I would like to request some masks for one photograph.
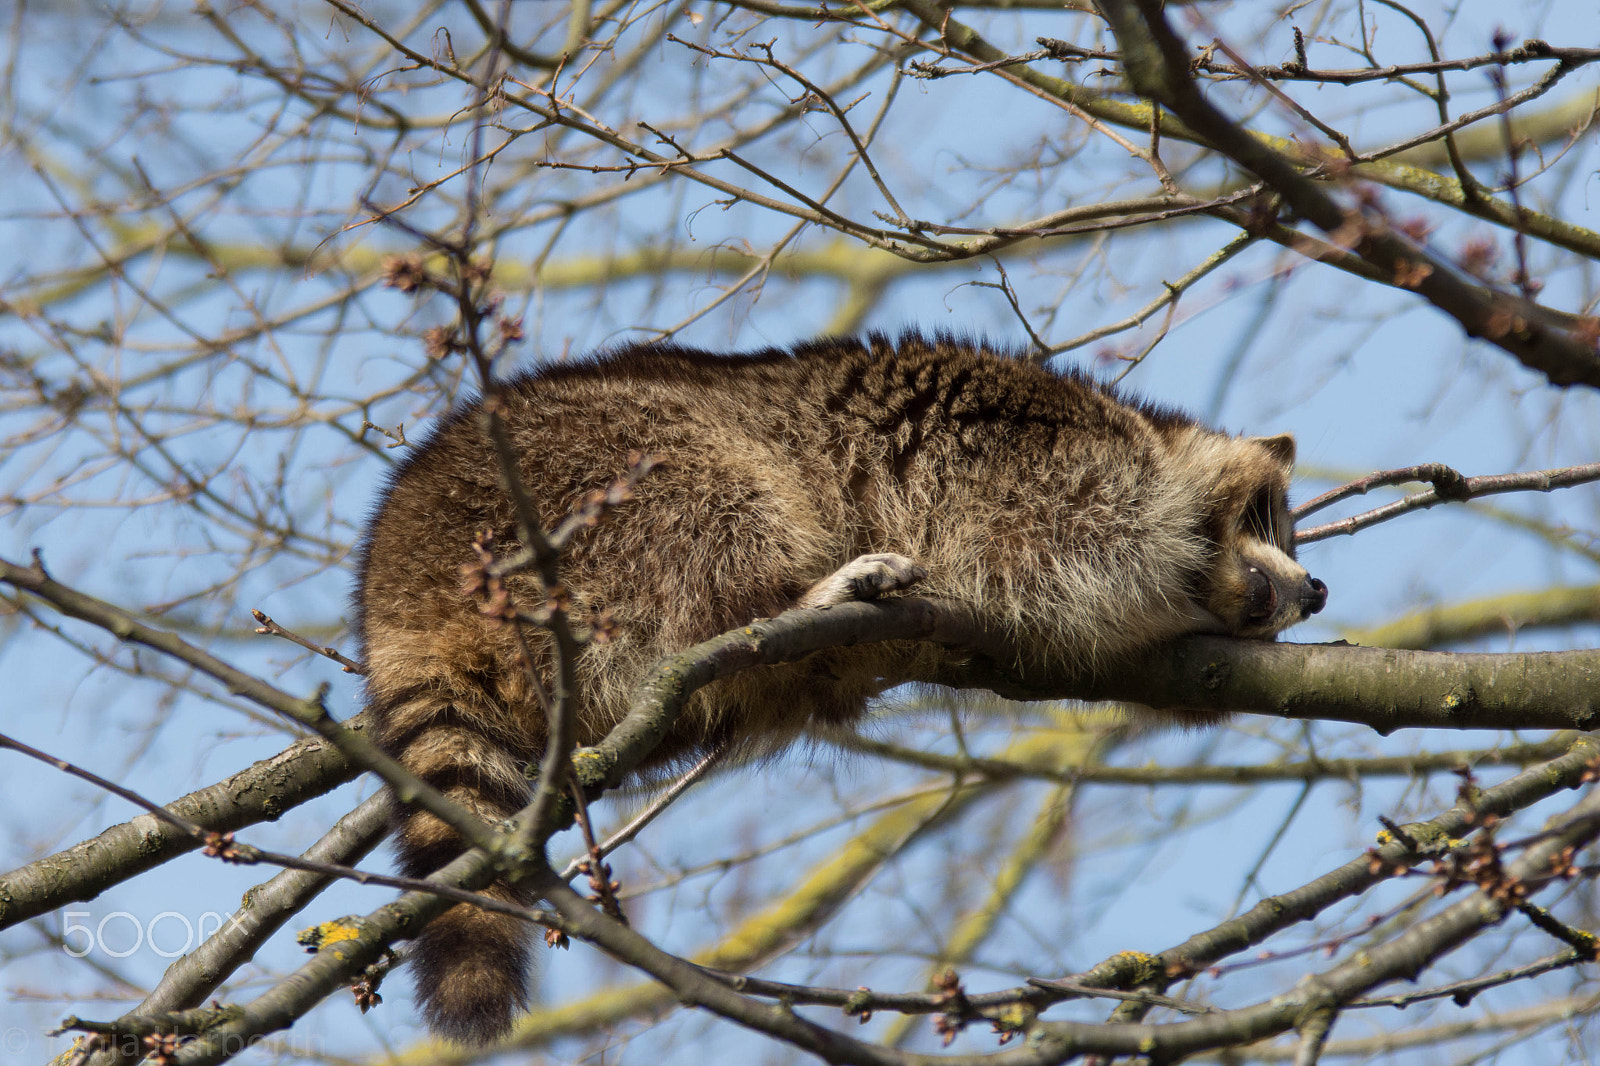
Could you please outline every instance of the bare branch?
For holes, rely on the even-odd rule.
[[[344,656],[331,646],[318,645],[283,627],[263,612],[254,609],[250,612],[259,624],[256,632],[282,637],[300,646],[339,663],[345,672],[360,675],[365,675],[365,669],[358,663]]]
[[[0,876],[0,929],[74,902],[92,899],[110,887],[201,846],[201,840],[152,814],[110,827],[92,839]],[[228,833],[278,816],[353,779],[359,773],[332,744],[321,738],[307,738],[217,783],[175,800],[166,808],[182,822],[193,823],[213,833]],[[368,724],[364,715],[345,723],[351,730],[364,730]]]
[[[36,559],[34,567],[21,567],[0,558],[0,579],[46,600],[63,613],[98,626],[126,641],[142,644],[183,661],[222,683],[233,691],[316,731],[356,765],[375,772],[394,788],[403,801],[418,803],[486,851],[497,851],[496,837],[480,819],[456,804],[380,750],[370,739],[333,720],[323,705],[321,692],[309,699],[296,699],[170,634],[141,623],[125,611],[53,581]]]
[[[1211,144],[1265,180],[1294,210],[1381,269],[1458,320],[1468,335],[1491,341],[1558,385],[1585,384],[1600,388],[1600,356],[1592,340],[1580,340],[1547,323],[1540,307],[1505,293],[1485,294],[1464,280],[1457,269],[1400,235],[1377,213],[1344,206],[1289,161],[1233,123],[1202,96],[1189,74],[1187,54],[1158,7],[1146,0],[1105,0],[1103,8],[1117,33],[1132,82],[1141,93],[1168,106]]]
[[[1374,487],[1423,480],[1433,483],[1435,488],[1349,518],[1295,531],[1297,544],[1311,543],[1337,535],[1352,535],[1360,530],[1413,511],[1428,509],[1446,502],[1459,502],[1490,495],[1526,491],[1548,492],[1600,480],[1600,462],[1543,471],[1466,478],[1442,464],[1428,464],[1399,470],[1379,472],[1326,493],[1295,509],[1295,518],[1300,517],[1352,496],[1364,494]]]

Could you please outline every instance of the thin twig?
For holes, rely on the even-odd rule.
[[[630,821],[593,849],[602,859],[630,841],[693,785],[701,780],[720,762],[727,752],[726,745],[720,745],[706,754],[698,763],[676,779]],[[569,881],[580,873],[585,859],[577,858],[570,861],[559,875],[563,881]]]
[[[1429,482],[1438,491],[1453,499],[1464,499],[1466,479],[1458,472],[1444,464],[1428,463],[1395,469],[1375,472],[1328,491],[1292,509],[1292,517],[1298,521],[1316,512],[1350,497],[1365,494],[1373,488],[1412,482]]]
[[[1252,245],[1257,238],[1246,231],[1234,237],[1220,249],[1208,256],[1177,281],[1164,283],[1162,294],[1151,301],[1144,307],[1124,319],[1098,327],[1050,348],[1048,353],[1053,356],[1083,346],[1110,335],[1138,327],[1160,310],[1175,304],[1185,291]]]
[[[1463,478],[1451,469],[1435,463],[1407,469],[1417,476],[1398,478],[1402,480],[1434,480],[1435,488],[1348,518],[1296,531],[1295,544],[1308,544],[1338,535],[1347,535],[1413,511],[1431,508],[1445,502],[1458,502],[1491,495],[1522,491],[1547,492],[1600,480],[1600,462],[1543,471]],[[1408,471],[1387,471],[1342,487],[1311,501],[1295,512],[1296,517],[1352,495],[1362,494],[1374,485],[1394,483],[1385,477],[1403,474]],[[1437,480],[1426,472],[1436,472]]]
[[[259,609],[252,609],[251,614],[259,624],[255,632],[281,637],[317,654],[324,656],[340,664],[345,672],[364,676],[367,672],[362,664],[346,657],[331,646],[319,645],[283,627]]]

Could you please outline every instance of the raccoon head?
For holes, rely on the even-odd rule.
[[[1212,567],[1201,588],[1202,606],[1220,621],[1223,632],[1243,637],[1268,638],[1324,608],[1328,588],[1295,561],[1292,520],[1287,505],[1287,489],[1295,452],[1293,437],[1284,436],[1236,439],[1227,461],[1213,474],[1217,477],[1207,531],[1215,546]]]

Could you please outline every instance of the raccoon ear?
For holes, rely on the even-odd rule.
[[[1292,466],[1295,460],[1296,446],[1292,435],[1286,433],[1271,437],[1262,437],[1250,438],[1253,442],[1260,445],[1270,454],[1286,466]]]

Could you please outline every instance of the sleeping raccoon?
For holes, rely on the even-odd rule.
[[[587,645],[578,661],[577,743],[594,744],[626,713],[631,688],[656,659],[759,617],[906,588],[967,603],[1029,659],[1084,671],[1121,661],[1169,638],[1203,631],[1266,639],[1324,607],[1327,589],[1295,562],[1286,493],[1295,448],[1291,437],[1231,438],[1172,410],[1130,401],[1074,371],[1059,376],[970,341],[910,337],[833,340],[730,357],[656,344],[530,372],[506,385],[504,415],[528,493],[552,523],[628,470],[630,452],[660,458],[629,501],[571,543],[561,563],[574,619],[609,617],[612,640]],[[524,768],[542,754],[547,721],[519,661],[514,630],[485,616],[460,585],[476,536],[487,531],[502,555],[519,549],[513,511],[473,404],[455,412],[396,469],[362,542],[355,605],[379,742],[409,768],[490,822],[510,816],[530,798]],[[660,769],[717,743],[753,756],[776,750],[809,729],[856,721],[872,697],[917,662],[958,652],[909,642],[839,649],[721,681],[701,691],[645,767]],[[421,1004],[434,1030],[462,1042],[485,1042],[505,1032],[523,1002],[529,926],[462,903],[421,930],[412,955]],[[401,868],[422,877],[460,853],[460,840],[432,814],[396,810]],[[526,608],[544,602],[534,576],[508,577],[509,593]]]

